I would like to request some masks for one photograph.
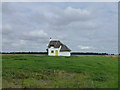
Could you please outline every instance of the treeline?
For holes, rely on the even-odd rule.
[[[114,55],[114,54],[102,53],[98,53],[88,52],[82,53],[84,52],[80,53],[82,52],[74,52],[70,54],[73,55]]]
[[[49,53],[47,52],[0,52],[0,54],[36,54],[47,55]],[[72,52],[71,55],[115,55],[113,54],[103,53],[99,53],[87,52],[83,52],[85,53],[81,52]],[[120,55],[120,54],[119,53],[119,55]]]
[[[40,54],[47,55],[49,53],[45,52],[1,52],[1,54]]]

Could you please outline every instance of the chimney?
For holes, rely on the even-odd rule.
[[[49,41],[53,40],[52,39],[51,36]]]

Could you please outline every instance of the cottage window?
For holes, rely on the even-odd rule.
[[[52,53],[54,53],[53,49],[51,52]]]

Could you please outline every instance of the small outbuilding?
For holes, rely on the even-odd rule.
[[[50,41],[48,45],[47,52],[48,50],[48,55],[51,56],[71,56],[71,50],[65,45],[58,40],[51,40],[50,38]]]

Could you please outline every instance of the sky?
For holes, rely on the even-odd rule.
[[[110,53],[118,53],[118,3],[116,2],[18,2],[5,2],[3,3],[2,4],[2,51],[7,51],[5,52],[14,51],[46,51],[47,46],[49,42],[50,37],[53,39],[59,40],[66,45],[73,51],[71,52],[89,52]]]

